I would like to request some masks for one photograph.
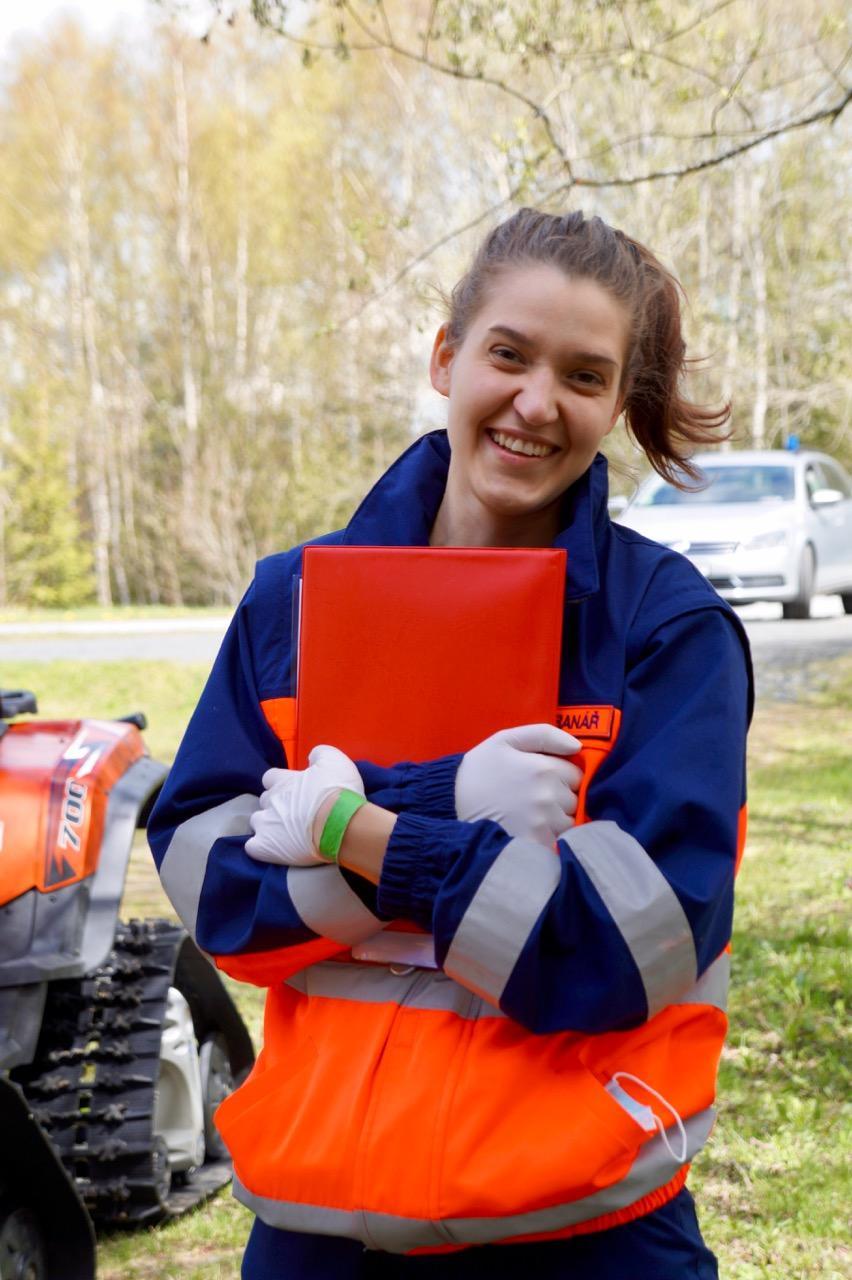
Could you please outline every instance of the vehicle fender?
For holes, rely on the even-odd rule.
[[[0,936],[0,988],[81,976],[102,964],[111,950],[135,831],[143,822],[167,774],[167,767],[145,755],[136,760],[114,783],[109,794],[95,870],[87,877],[46,894],[32,888],[4,906],[3,932]]]
[[[166,766],[146,756],[136,761],[113,787],[109,797],[102,845],[96,871],[91,878],[90,898],[82,936],[79,973],[88,972],[104,962],[112,947],[135,829],[144,825],[154,801],[162,786],[168,771]]]

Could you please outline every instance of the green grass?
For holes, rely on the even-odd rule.
[[[4,662],[0,674],[3,688],[31,690],[37,695],[40,716],[46,718],[113,718],[141,710],[146,714],[149,726],[145,738],[152,755],[166,762],[172,761],[184,729],[198,699],[209,669],[209,664],[175,664],[157,661],[76,662],[59,660],[51,662]]]
[[[690,1176],[706,1238],[719,1256],[723,1280],[840,1280],[851,1272],[846,1226],[852,1193],[850,1178],[848,979],[845,967],[852,829],[852,659],[838,659],[826,667],[824,683],[804,704],[768,704],[758,710],[750,747],[750,830],[738,889],[730,1034],[721,1069],[718,1125]],[[153,753],[169,760],[204,679],[204,669],[156,663],[15,664],[3,669],[4,685],[35,689],[44,715],[111,715],[142,706],[152,725],[147,737]],[[162,1229],[102,1240],[99,1249],[99,1280],[233,1280],[251,1217],[224,1192],[202,1209]],[[142,842],[135,847],[125,896],[126,914],[170,914]],[[254,989],[230,985],[256,1038],[260,1028],[261,994]]]
[[[848,1223],[850,1150],[848,921],[850,864],[852,860],[852,662],[845,658],[829,665],[830,681],[804,705],[769,704],[758,712],[751,740],[749,839],[740,877],[734,939],[731,1030],[720,1073],[718,1126],[691,1179],[708,1241],[719,1254],[723,1276],[738,1280],[778,1277],[836,1280],[849,1275]]]

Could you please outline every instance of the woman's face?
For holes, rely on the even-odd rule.
[[[623,403],[622,383],[629,339],[629,320],[625,308],[595,281],[567,276],[553,265],[527,264],[505,269],[493,281],[461,344],[448,347],[444,327],[437,333],[430,368],[433,387],[449,399],[448,430],[452,453],[445,505],[454,525],[491,527],[492,534],[504,526],[509,541],[518,541],[524,523],[540,528],[550,515],[555,522],[562,494],[588,469],[602,441],[616,423]]]

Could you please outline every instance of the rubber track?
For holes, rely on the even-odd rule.
[[[230,1169],[226,1161],[211,1162],[164,1198],[161,1172],[165,1150],[155,1148],[152,1126],[163,1020],[184,930],[167,920],[132,921],[118,924],[114,946],[104,965],[83,979],[52,983],[48,996],[35,1062],[12,1073],[75,1181],[97,1228],[145,1225],[190,1209],[229,1180]]]

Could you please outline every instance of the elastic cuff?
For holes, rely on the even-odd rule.
[[[380,915],[392,918],[404,918],[431,928],[434,899],[442,880],[442,870],[433,851],[441,842],[437,829],[441,821],[407,813],[399,816],[390,838],[384,859],[377,897],[377,905]]]
[[[455,786],[457,771],[463,756],[459,754],[452,754],[413,768],[410,785],[410,795],[406,801],[407,808],[416,814],[442,819],[456,820]]]

